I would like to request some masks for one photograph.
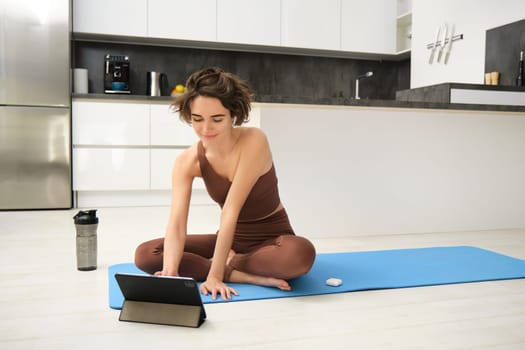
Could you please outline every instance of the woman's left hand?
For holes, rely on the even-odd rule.
[[[227,300],[231,299],[232,294],[237,296],[239,295],[235,289],[228,286],[220,280],[212,277],[208,277],[208,279],[200,285],[200,291],[203,295],[207,295],[211,293],[213,301],[217,299],[217,295],[221,295],[222,299]]]

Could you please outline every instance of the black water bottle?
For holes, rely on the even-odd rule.
[[[86,271],[95,270],[97,267],[97,231],[99,219],[96,215],[96,210],[89,210],[87,211],[80,211],[73,217],[76,229],[76,245],[77,265],[77,269],[81,271]]]
[[[524,74],[524,53],[522,50],[520,53],[519,70],[518,77],[517,75],[516,82],[516,86],[524,86],[525,82],[524,81],[525,79]]]

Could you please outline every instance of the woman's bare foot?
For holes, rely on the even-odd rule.
[[[255,275],[235,270],[233,270],[231,274],[228,282],[239,283],[245,283],[258,285],[262,286],[275,287],[282,290],[287,291],[291,290],[289,283],[285,280],[271,277],[267,277]],[[236,254],[235,250],[230,249],[227,259],[226,265],[229,265],[230,262]]]
[[[289,284],[286,280],[269,277],[256,276],[257,279],[259,279],[258,283],[255,283],[255,284],[264,286],[275,287],[281,290],[287,291],[291,291],[291,288]]]
[[[287,281],[285,280],[271,277],[267,277],[255,275],[235,270],[233,270],[230,276],[230,282],[235,283],[245,283],[258,285],[262,286],[273,287],[286,291],[290,291],[291,287]]]

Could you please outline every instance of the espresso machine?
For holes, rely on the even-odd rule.
[[[106,54],[104,60],[104,92],[114,94],[130,94],[129,84],[130,76],[130,64],[128,56]]]

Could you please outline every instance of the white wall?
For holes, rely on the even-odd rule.
[[[397,0],[397,14],[398,16],[403,15],[406,13],[411,12],[412,8],[412,0]]]
[[[411,83],[412,88],[448,82],[453,82],[483,84],[485,58],[485,40],[486,30],[520,20],[525,19],[525,0],[443,0],[439,1],[427,0],[414,0],[412,6],[412,34]],[[434,41],[436,28],[446,22],[455,25],[455,33],[464,33],[464,39],[453,43],[450,59],[448,64],[439,63],[427,64],[430,53],[426,46]]]
[[[311,108],[281,106],[262,108],[261,126],[268,136],[274,156],[282,200],[290,215],[292,223],[298,234],[311,237],[458,231],[525,227],[525,116],[521,113],[470,112],[439,110],[393,109],[338,107]]]

